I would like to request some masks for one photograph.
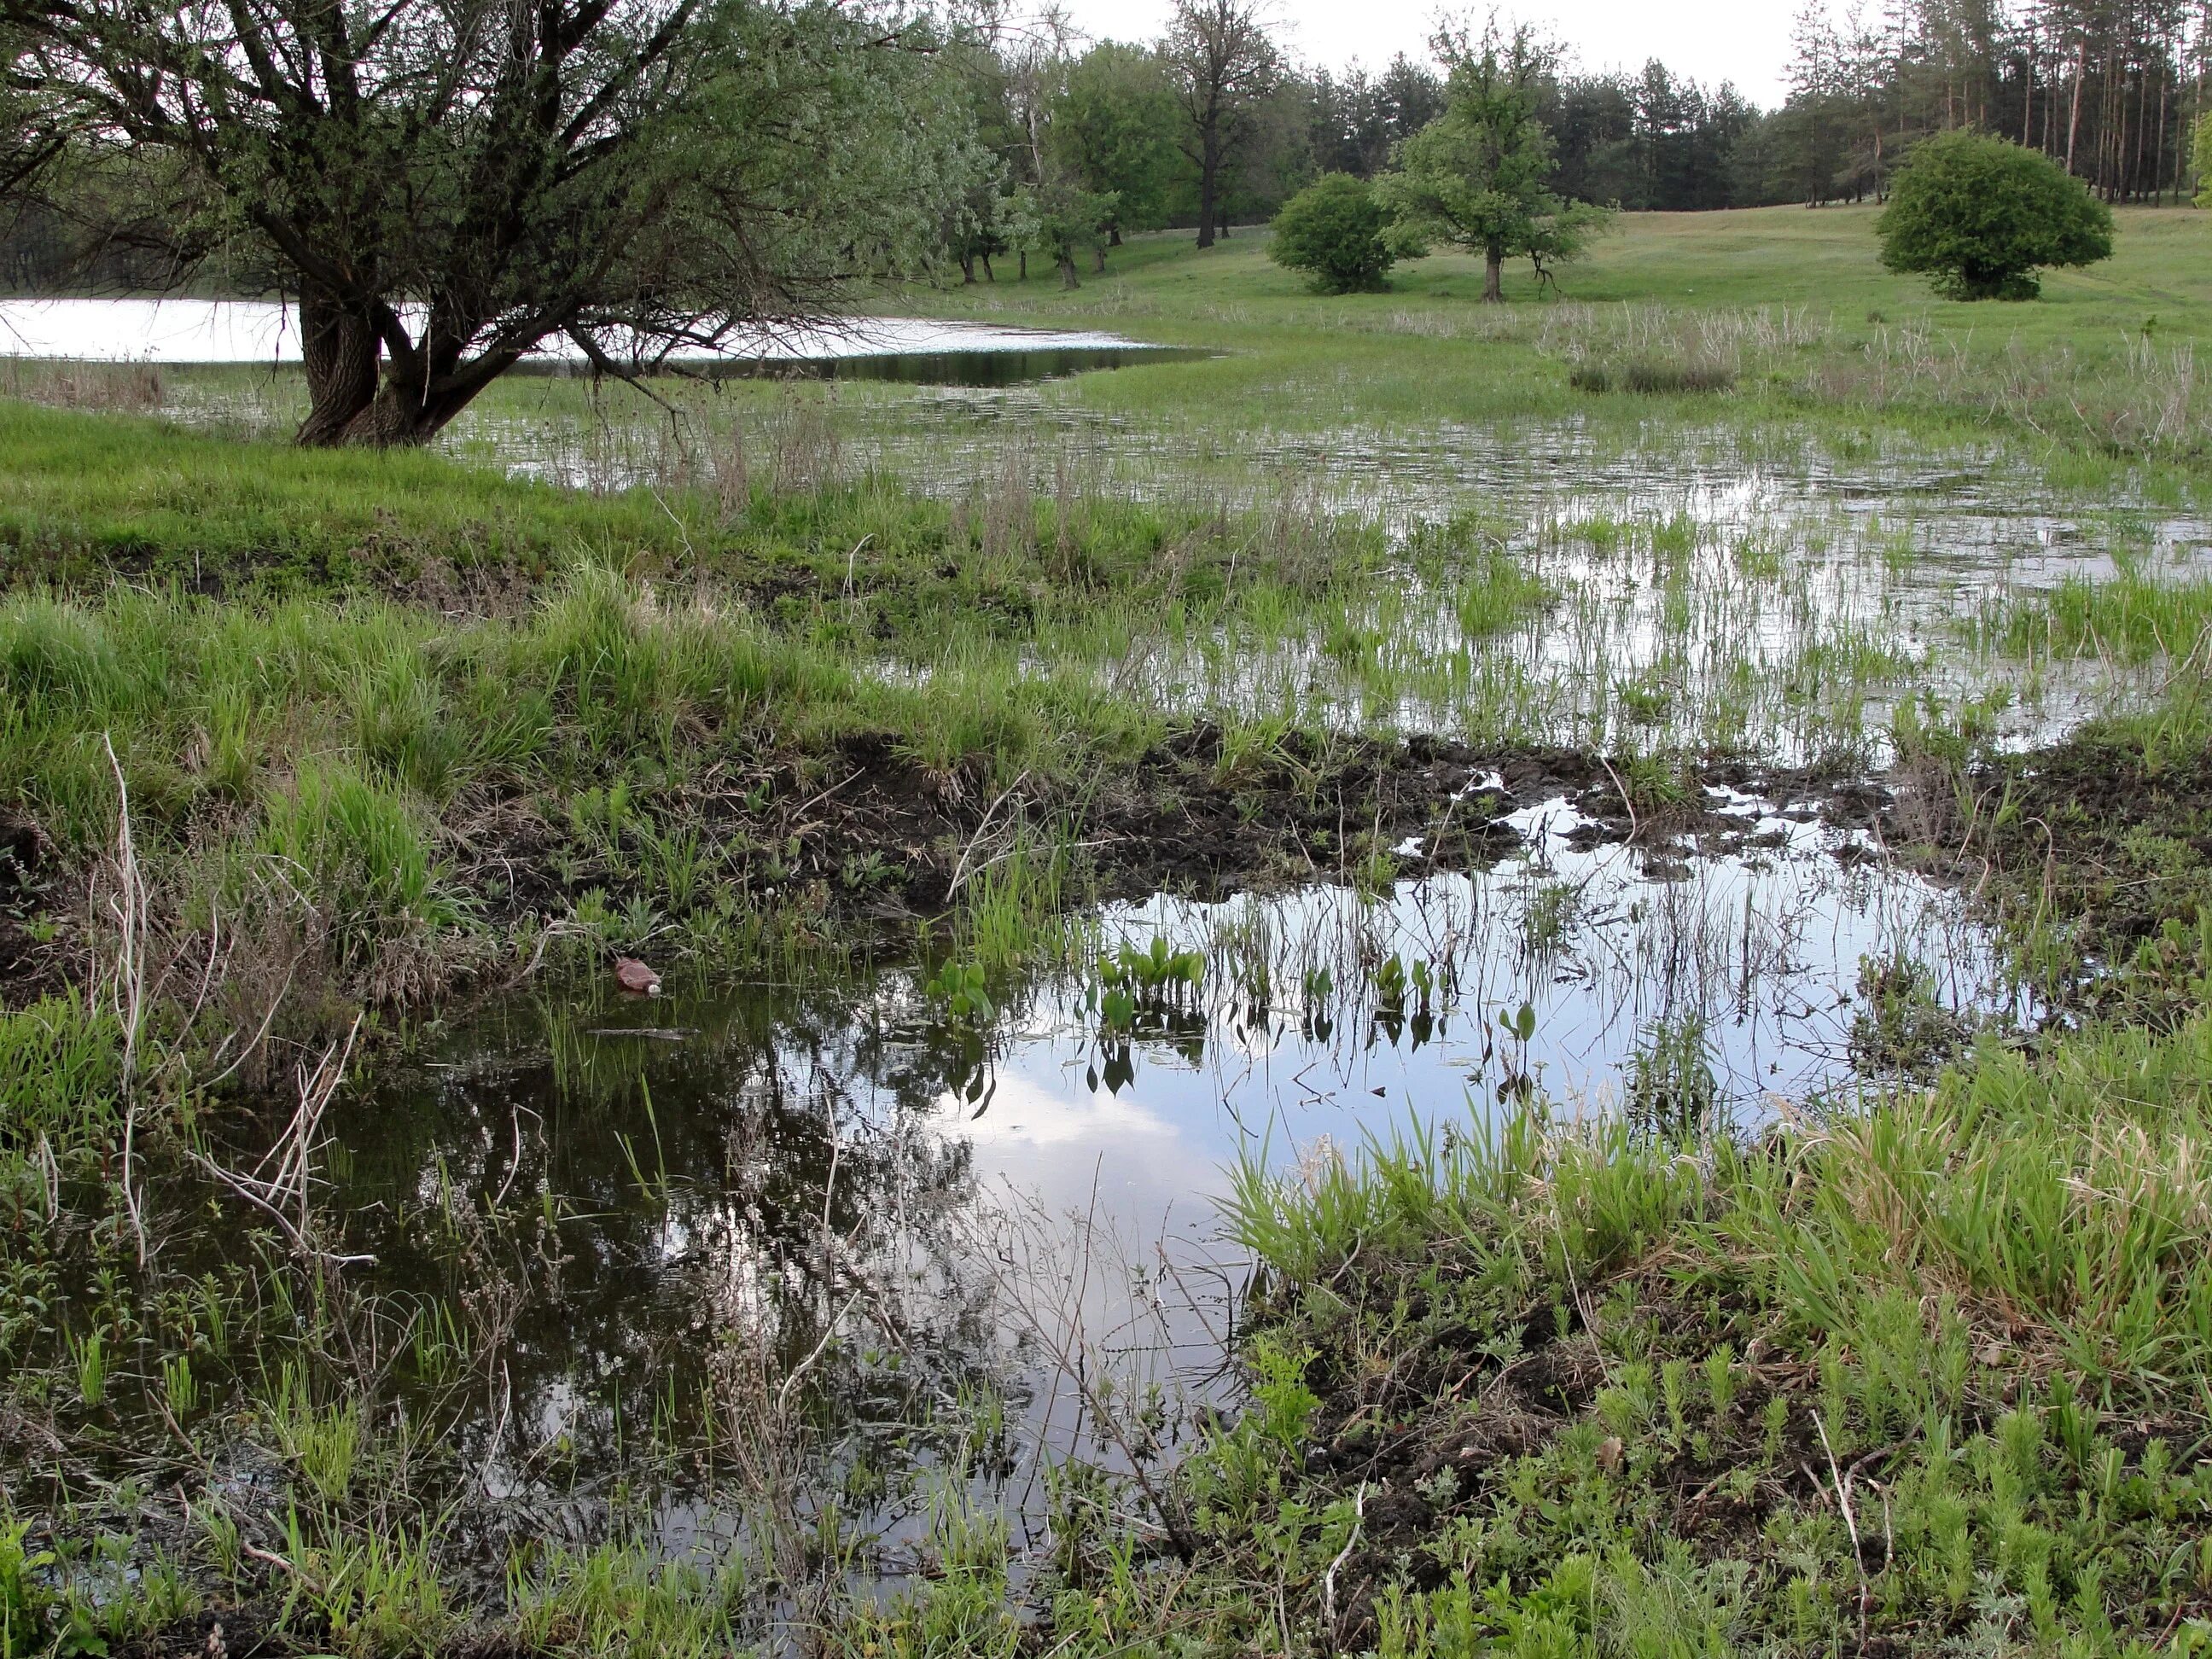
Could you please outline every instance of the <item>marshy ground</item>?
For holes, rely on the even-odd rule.
[[[1314,300],[1241,234],[1210,252],[1140,239],[1074,295],[1042,282],[896,296],[885,308],[1111,330],[1208,354],[1018,385],[671,381],[660,403],[552,375],[500,384],[433,455],[303,454],[281,446],[299,391],[283,371],[9,364],[0,434],[0,1652],[1038,1653],[2191,1652],[2212,1643],[2212,732],[2205,703],[2212,407],[2192,355],[2212,316],[2204,215],[2123,210],[2119,258],[2019,307],[1941,305],[1877,269],[1865,214],[1630,216],[1561,299],[1480,308],[1472,267],[1429,259],[1382,295]],[[616,955],[649,959],[668,994],[623,997]]]

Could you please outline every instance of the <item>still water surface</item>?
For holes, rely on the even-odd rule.
[[[671,361],[711,375],[787,375],[979,387],[1004,386],[1137,362],[1189,356],[1099,331],[1046,331],[915,318],[859,318],[811,325],[734,330],[721,349],[682,351]],[[164,365],[295,364],[301,360],[296,310],[288,302],[240,301],[66,298],[46,300],[0,300],[0,357]],[[571,343],[551,339],[526,359],[524,367],[555,372],[579,372],[586,360]]]
[[[1331,885],[1210,904],[1162,896],[1098,917],[1094,950],[1194,949],[1206,963],[1196,989],[1138,995],[1125,1018],[1102,1017],[1098,976],[1086,967],[1000,986],[989,1018],[957,1020],[927,988],[929,965],[891,960],[835,981],[743,984],[641,1001],[597,992],[573,1003],[507,1002],[438,1036],[346,1110],[331,1170],[366,1283],[397,1293],[501,1297],[507,1323],[479,1400],[454,1419],[454,1443],[499,1494],[502,1524],[548,1536],[588,1536],[635,1455],[641,1419],[682,1442],[755,1365],[818,1389],[806,1497],[882,1540],[876,1569],[891,1574],[945,1483],[1007,1517],[1018,1545],[1040,1539],[1047,1519],[1039,1451],[1127,1459],[1133,1448],[1100,1441],[1092,1390],[1109,1375],[1169,1456],[1193,1407],[1223,1395],[1224,1347],[1248,1266],[1224,1240],[1218,1204],[1240,1158],[1291,1171],[1401,1132],[1471,1133],[1530,1084],[1557,1115],[1674,1111],[1691,1073],[1741,1130],[1849,1094],[1867,965],[1914,963],[1930,1005],[1973,1021],[2021,1016],[1987,937],[1966,921],[1956,896],[1884,867],[1862,834],[1824,823],[1817,804],[1714,796],[1737,821],[1723,851],[1597,845],[1567,801],[1534,801],[1512,816],[1523,848],[1491,869],[1425,878],[1370,896]],[[718,1547],[744,1531],[744,1507],[709,1480],[669,1477],[651,1487],[652,1526],[664,1548]],[[554,1218],[540,1246],[491,1249],[453,1217],[538,1214]],[[973,1402],[1000,1402],[1004,1428],[978,1449]],[[1525,1040],[1500,1028],[1525,1006],[1534,1023]]]

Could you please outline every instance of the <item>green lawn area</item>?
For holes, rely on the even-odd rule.
[[[1869,205],[1770,208],[1693,214],[1621,214],[1583,262],[1560,268],[1557,295],[1542,293],[1522,264],[1508,265],[1508,307],[1632,303],[1692,310],[1775,306],[1804,307],[1862,337],[1873,311],[1894,322],[1923,319],[1948,332],[1997,329],[2033,340],[2067,340],[2101,329],[2136,330],[2154,315],[2162,328],[2200,337],[2212,328],[2212,213],[2188,209],[2118,208],[2115,257],[2095,267],[2046,273],[2040,302],[1973,304],[1936,299],[1923,278],[1892,274],[1881,267],[1875,231],[1879,210]],[[1186,231],[1146,233],[1111,253],[1106,275],[1085,275],[1082,289],[1064,293],[1054,273],[1035,270],[1026,283],[1010,280],[944,291],[941,307],[950,313],[1002,305],[1043,320],[1126,309],[1132,318],[1216,326],[1303,329],[1324,318],[1348,324],[1410,309],[1430,316],[1480,310],[1480,258],[1450,251],[1397,266],[1387,293],[1323,298],[1310,294],[1304,277],[1267,259],[1265,228],[1251,227],[1207,251],[1196,248]],[[1234,307],[1263,304],[1266,314],[1231,315]]]
[[[1169,343],[1218,348],[1223,358],[1085,377],[1065,395],[1085,407],[1224,431],[1423,421],[1492,422],[1574,416],[1603,427],[1634,428],[1655,412],[1753,430],[1796,422],[1848,433],[1885,425],[1961,442],[1996,432],[2097,452],[2199,463],[2212,447],[2212,401],[2172,360],[2174,349],[2212,335],[2212,215],[2189,209],[2120,209],[2116,257],[2094,269],[2048,273],[2042,301],[2015,304],[1939,301],[1922,279],[1891,275],[1878,262],[1873,206],[1622,216],[1586,261],[1561,270],[1558,296],[1540,294],[1529,272],[1510,266],[1506,307],[1481,306],[1480,260],[1447,252],[1399,267],[1389,293],[1322,298],[1267,259],[1265,230],[1255,227],[1203,252],[1182,232],[1136,237],[1078,291],[1062,291],[1054,274],[902,296],[884,306],[1050,326],[1097,325]],[[1717,358],[1737,375],[1727,397],[1592,396],[1569,385],[1573,362],[1635,357]],[[2140,433],[2178,386],[2195,413],[2187,435],[2145,446]]]

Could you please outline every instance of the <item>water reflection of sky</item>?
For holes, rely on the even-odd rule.
[[[580,1536],[641,1398],[711,1396],[758,1343],[780,1377],[817,1351],[820,1492],[890,1445],[914,1486],[882,1494],[865,1516],[896,1559],[921,1526],[931,1483],[953,1478],[1030,1537],[1047,1519],[1033,1449],[1077,1445],[1113,1462],[1079,1377],[1200,1398],[1216,1389],[1243,1265],[1224,1240],[1218,1203],[1237,1159],[1258,1156],[1285,1170],[1417,1122],[1449,1127],[1496,1110],[1501,1085],[1531,1073],[1558,1115],[1626,1109],[1634,1056],[1663,1031],[1695,1028],[1720,1094],[1741,1123],[1853,1084],[1847,1048],[1863,959],[1915,960],[1939,1001],[1966,1012],[2002,1012],[2007,993],[1987,938],[1964,921],[1956,896],[1892,871],[1815,812],[1722,794],[1733,851],[1602,845],[1564,800],[1519,813],[1523,848],[1490,870],[1406,882],[1375,896],[1336,885],[1209,904],[1164,896],[1100,915],[1091,943],[1102,952],[1164,940],[1205,953],[1203,987],[1176,1002],[1140,1000],[1126,1033],[1104,1030],[1089,972],[1008,982],[981,1030],[950,1021],[924,988],[926,970],[890,963],[854,979],[754,984],[659,1000],[503,1006],[447,1036],[354,1108],[341,1127],[340,1195],[392,1289],[482,1294],[483,1246],[456,1251],[452,1219],[504,1193],[515,1214],[557,1213],[561,1267],[518,1256],[509,1331],[490,1368],[500,1384],[453,1436],[513,1516]],[[979,1467],[915,1425],[988,1383],[1007,1402],[1017,1451]],[[667,1547],[729,1538],[742,1524],[726,1501],[675,1481],[654,1505]],[[1427,1009],[1382,997],[1392,962],[1440,988]],[[1525,1044],[1498,1024],[1527,1004],[1534,1023]]]
[[[39,360],[193,365],[298,363],[301,356],[296,309],[289,302],[247,300],[77,297],[0,299],[0,356]],[[860,317],[799,325],[740,326],[731,330],[720,354],[694,349],[676,355],[692,362],[715,356],[792,363],[871,357],[995,352],[1126,350],[1142,344],[1126,337],[1097,330],[1043,330],[922,318]],[[533,359],[582,365],[585,356],[572,343],[558,337],[547,339],[531,355]]]
[[[2003,1001],[2002,975],[1986,939],[1963,921],[1956,897],[1911,878],[1832,855],[1862,844],[1804,811],[1786,817],[1735,797],[1753,850],[1669,862],[1632,847],[1583,844],[1581,819],[1562,801],[1518,814],[1530,850],[1489,872],[1404,883],[1380,902],[1340,887],[1204,905],[1166,897],[1112,910],[1101,924],[1108,945],[1162,937],[1208,949],[1214,961],[1265,960],[1279,994],[1271,1018],[1257,1019],[1218,982],[1194,1028],[1178,1037],[1129,1042],[1132,1075],[1114,1088],[1101,1058],[1121,1046],[1101,1037],[1070,992],[1046,995],[994,1044],[991,1095],[979,1116],[959,1087],[939,1094],[938,1120],[975,1146],[979,1165],[1049,1186],[1064,1197],[1087,1188],[1097,1159],[1115,1187],[1155,1205],[1218,1193],[1219,1170],[1262,1149],[1289,1158],[1321,1136],[1346,1146],[1409,1121],[1488,1109],[1509,1066],[1528,1072],[1561,1112],[1619,1110],[1632,1058],[1661,1030],[1696,1024],[1716,1082],[1741,1119],[1852,1084],[1849,1045],[1862,962],[1904,958],[1923,965],[1936,998],[1954,1009],[1991,1011]],[[1299,995],[1310,970],[1327,968],[1340,988],[1388,956],[1449,969],[1453,987],[1428,1037],[1378,1030],[1370,1000],[1340,996],[1328,1038],[1318,1039]],[[1496,1025],[1526,1003],[1536,1024],[1524,1051]]]

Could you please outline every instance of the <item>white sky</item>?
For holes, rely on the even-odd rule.
[[[1769,108],[1781,100],[1794,0],[1520,0],[1499,8],[1500,14],[1537,24],[1568,46],[1584,69],[1638,68],[1656,56],[1672,69],[1710,84],[1730,80],[1751,100]],[[1423,58],[1437,0],[1277,0],[1277,15],[1291,49],[1310,63],[1334,69],[1357,58],[1373,69],[1385,65],[1396,51]],[[1073,21],[1093,37],[1141,41],[1158,34],[1170,9],[1169,0],[1066,0]]]

